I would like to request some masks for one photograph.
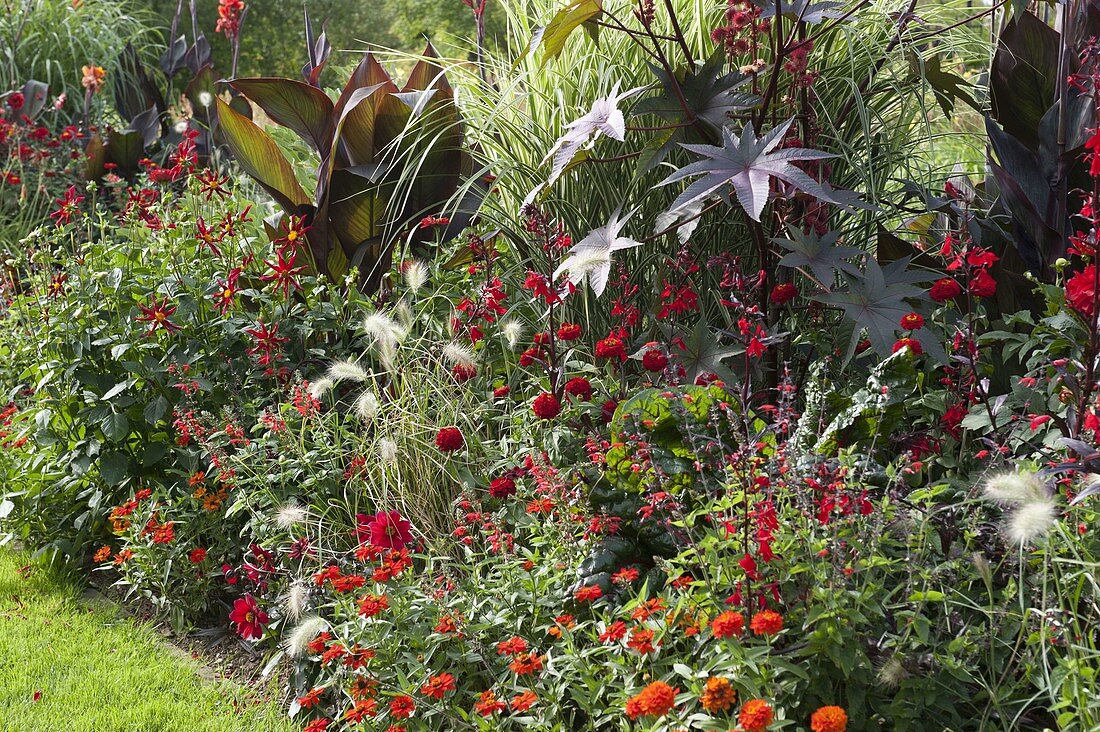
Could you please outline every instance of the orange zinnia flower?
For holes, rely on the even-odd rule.
[[[783,617],[779,613],[769,610],[765,610],[755,614],[751,620],[750,627],[753,632],[758,635],[770,635],[775,634],[782,630],[783,626]]]
[[[679,690],[662,681],[656,681],[648,685],[640,692],[628,700],[626,706],[626,713],[632,719],[636,719],[641,716],[654,716],[659,717],[668,713],[675,706],[675,697]]]
[[[543,658],[536,653],[520,653],[515,656],[509,667],[517,674],[521,676],[533,674],[543,668]]]
[[[741,613],[734,611],[726,611],[719,614],[712,622],[711,626],[712,632],[715,638],[722,638],[740,636],[744,628],[744,618]]]
[[[745,732],[764,732],[773,720],[773,710],[770,704],[763,700],[754,699],[745,703],[738,717],[738,722]]]
[[[537,702],[538,698],[536,694],[530,690],[526,690],[512,698],[510,705],[514,712],[523,712],[528,710]]]
[[[727,711],[736,700],[736,693],[728,679],[721,677],[709,677],[706,683],[704,691],[701,697],[701,704],[706,711],[711,713]]]
[[[452,691],[456,688],[455,679],[453,675],[449,673],[443,673],[436,676],[432,676],[427,683],[422,686],[420,690],[422,694],[437,699],[442,699],[447,692]]]
[[[811,728],[812,732],[846,732],[848,720],[848,717],[843,708],[836,706],[824,706],[815,711],[811,717]]]

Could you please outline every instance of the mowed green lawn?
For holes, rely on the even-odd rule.
[[[154,631],[122,617],[112,607],[86,606],[79,601],[79,588],[37,565],[21,574],[20,568],[29,561],[25,554],[0,549],[0,732],[289,732],[294,729],[276,704],[266,703],[255,694],[235,685],[211,683],[200,678],[197,665],[186,656],[168,649]]]

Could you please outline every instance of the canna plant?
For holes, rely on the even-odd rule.
[[[468,179],[473,160],[463,149],[463,127],[452,91],[430,43],[404,85],[399,87],[370,52],[363,58],[334,102],[318,85],[319,71],[327,55],[326,43],[319,37],[310,47],[310,62],[303,71],[306,82],[282,78],[244,78],[229,80],[227,84],[261,109],[271,120],[299,135],[318,156],[316,183],[312,196],[300,185],[293,168],[270,134],[219,98],[216,104],[220,137],[242,168],[277,201],[284,215],[297,218],[304,224],[314,271],[339,282],[353,265],[358,268],[364,289],[375,290],[391,264],[393,246],[402,232],[411,229],[410,242],[419,243],[417,228],[408,225],[421,217],[438,214]]]

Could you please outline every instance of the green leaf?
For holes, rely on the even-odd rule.
[[[216,99],[220,135],[244,171],[253,178],[288,212],[296,214],[298,207],[309,203],[309,198],[298,182],[292,167],[274,141],[254,123],[233,109],[219,98]]]
[[[112,442],[122,442],[129,434],[129,421],[126,415],[122,413],[109,413],[100,423],[101,429],[105,437]]]
[[[129,459],[124,453],[115,451],[103,454],[99,460],[99,471],[100,475],[107,484],[113,486],[120,484],[125,480],[129,472]]]
[[[550,22],[542,31],[537,39],[532,39],[532,46],[540,46],[543,51],[542,65],[557,57],[564,48],[566,42],[571,34],[584,23],[593,19],[602,13],[602,0],[572,0],[567,6],[558,11]]]

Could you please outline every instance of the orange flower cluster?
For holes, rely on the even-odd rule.
[[[675,705],[675,697],[679,690],[662,681],[656,681],[643,688],[641,692],[629,699],[626,704],[626,714],[631,719],[636,719],[643,716],[651,716],[658,717],[663,716],[673,709]]]
[[[721,677],[710,677],[706,682],[704,691],[701,697],[701,704],[706,711],[712,713],[723,712],[729,709],[736,700],[736,692],[727,678]]]
[[[757,635],[772,635],[781,631],[783,627],[783,616],[776,612],[771,610],[765,610],[755,614],[752,619],[750,625],[751,631]]]
[[[764,732],[771,723],[774,715],[773,708],[768,702],[758,699],[754,699],[745,703],[738,717],[738,722],[745,732]]]
[[[843,708],[836,706],[824,706],[815,711],[811,717],[811,728],[812,732],[846,732],[848,720],[848,717]]]
[[[711,623],[711,629],[715,638],[737,637],[741,635],[744,629],[744,618],[741,613],[733,611],[726,611],[719,614]]]

